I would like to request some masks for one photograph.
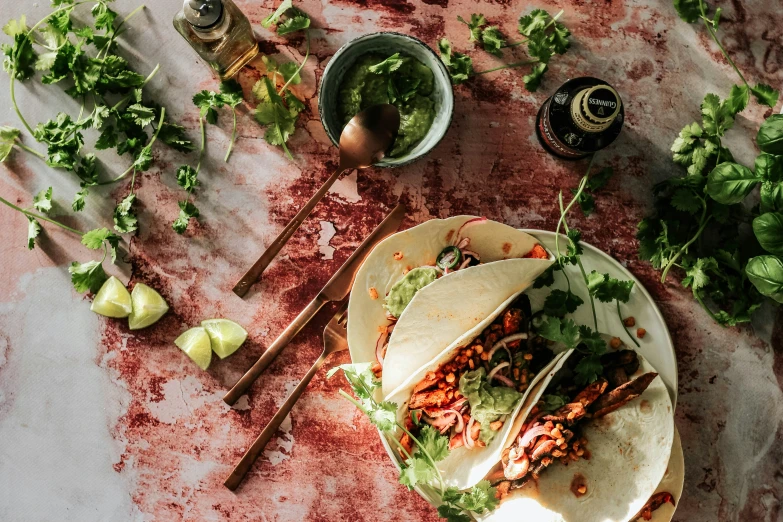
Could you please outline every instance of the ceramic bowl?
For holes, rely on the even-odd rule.
[[[428,154],[441,140],[449,128],[453,114],[454,102],[452,86],[448,72],[438,55],[422,41],[409,35],[393,32],[377,32],[358,37],[343,45],[332,58],[324,71],[319,90],[319,110],[321,121],[331,141],[338,147],[343,125],[337,111],[339,89],[345,74],[360,56],[373,52],[377,52],[388,55],[396,52],[413,57],[430,68],[434,76],[434,90],[431,96],[435,104],[435,117],[431,127],[423,139],[404,156],[396,158],[385,158],[376,165],[383,167],[395,167],[408,164]]]

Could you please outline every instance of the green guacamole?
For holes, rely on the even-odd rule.
[[[427,134],[433,122],[435,114],[434,101],[429,97],[433,94],[434,78],[432,71],[425,65],[412,57],[396,54],[391,56],[377,53],[369,53],[360,57],[346,73],[339,90],[338,113],[345,126],[352,117],[362,110],[373,105],[390,103],[396,106],[400,112],[401,120],[399,132],[389,156],[394,157],[403,156]],[[373,72],[370,68],[383,64]]]
[[[394,284],[385,300],[385,306],[389,312],[395,317],[399,318],[402,313],[417,292],[437,279],[438,272],[435,268],[427,267],[419,267],[411,270],[401,279]]]
[[[468,398],[471,408],[471,415],[481,426],[480,439],[487,444],[496,434],[490,429],[490,424],[504,415],[510,414],[522,395],[512,388],[503,386],[493,387],[487,381],[487,375],[484,367],[473,371],[466,372],[460,379],[459,388],[461,394]]]

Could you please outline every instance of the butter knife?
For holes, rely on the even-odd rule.
[[[299,314],[266,350],[256,362],[225,395],[223,401],[229,405],[233,405],[249,388],[256,379],[265,371],[275,358],[309,322],[326,303],[334,301],[338,302],[344,299],[350,291],[354,277],[365,257],[375,245],[398,229],[406,212],[405,206],[400,203],[394,209],[362,243],[332,277],[319,293]]]

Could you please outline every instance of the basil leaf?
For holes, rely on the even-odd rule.
[[[775,154],[783,154],[783,114],[775,114],[766,119],[759,129],[756,140],[761,150],[768,153]]]
[[[756,175],[767,181],[777,182],[783,179],[783,157],[772,155],[773,154],[762,153],[756,158],[754,168]]]
[[[706,192],[717,202],[728,205],[738,203],[744,199],[751,191],[758,182],[762,181],[762,179],[745,166],[729,162],[725,162],[717,166],[710,172],[706,187]]]
[[[780,303],[783,303],[783,262],[780,258],[770,255],[762,255],[750,259],[745,270],[749,279],[760,293],[771,298]]]
[[[760,208],[761,212],[776,211],[783,212],[783,182],[779,182],[775,183],[771,182],[764,182],[761,187],[760,194],[761,201]]]
[[[767,251],[776,255],[783,255],[783,214],[775,212],[767,212],[754,219],[753,226],[754,233],[761,246]]]

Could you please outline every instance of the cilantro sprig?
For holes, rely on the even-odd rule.
[[[554,317],[550,317],[538,327],[537,332],[543,338],[554,342],[563,344],[566,348],[580,351],[581,358],[574,369],[576,382],[583,385],[594,382],[604,370],[599,357],[607,351],[606,343],[598,332],[583,325],[577,325],[571,318],[565,319]]]
[[[267,127],[263,138],[270,144],[281,147],[289,159],[294,159],[286,144],[295,131],[295,126],[300,113],[305,109],[304,103],[295,96],[288,86],[301,84],[300,74],[310,56],[310,19],[307,14],[294,7],[291,0],[284,0],[275,12],[261,22],[264,27],[275,25],[278,35],[285,35],[301,30],[305,32],[306,47],[304,56],[301,63],[290,62],[279,65],[267,56],[264,60],[267,74],[256,82],[251,91],[259,103],[254,114],[258,123]],[[278,90],[277,79],[282,78],[283,84]]]
[[[4,198],[0,197],[0,202],[24,215],[28,221],[27,248],[32,250],[42,231],[41,221],[53,224],[65,230],[81,237],[82,244],[89,249],[94,250],[103,249],[103,256],[100,261],[92,260],[84,262],[73,261],[68,270],[71,275],[71,280],[75,290],[80,293],[89,291],[95,294],[108,277],[103,268],[103,263],[109,253],[113,264],[117,258],[117,251],[121,237],[105,228],[96,229],[84,232],[66,225],[46,215],[53,209],[53,192],[51,187],[41,191],[34,196],[32,206],[38,213],[15,205]]]
[[[449,71],[453,84],[461,84],[471,77],[509,68],[532,65],[532,69],[523,79],[527,90],[534,92],[539,87],[552,56],[556,54],[564,54],[570,46],[569,40],[570,32],[558,19],[562,14],[562,10],[554,16],[550,16],[545,10],[537,9],[519,19],[518,32],[527,38],[509,44],[497,25],[490,25],[483,14],[477,13],[472,14],[468,22],[459,15],[457,20],[466,25],[470,32],[470,41],[481,45],[484,50],[498,57],[503,55],[502,49],[527,43],[527,52],[529,59],[505,64],[482,71],[474,71],[471,57],[453,50],[449,39],[443,38],[438,42],[441,58]]]
[[[351,386],[354,396],[341,389],[339,393],[367,416],[371,423],[377,427],[405,458],[401,464],[400,483],[411,489],[419,485],[429,485],[437,488],[441,501],[438,511],[439,516],[451,522],[466,521],[472,520],[468,513],[481,514],[493,510],[499,501],[495,498],[495,490],[486,479],[480,482],[468,491],[462,492],[452,487],[447,487],[436,463],[448,457],[448,437],[440,434],[438,430],[428,425],[423,425],[417,437],[396,420],[397,405],[388,401],[378,402],[374,397],[375,392],[381,385],[372,372],[370,363],[342,365],[331,369],[326,375],[329,379],[340,370]],[[407,434],[416,446],[410,453],[400,442],[395,434],[398,430]]]

